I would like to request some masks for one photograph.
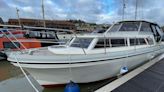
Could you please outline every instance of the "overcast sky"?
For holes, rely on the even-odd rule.
[[[75,19],[80,19],[88,22],[101,23],[112,23],[121,20],[122,16],[122,4],[123,0],[44,0],[45,10],[45,18],[48,19],[56,20]],[[6,21],[10,18],[17,18],[16,15],[16,7],[20,10],[19,13],[21,18],[42,18],[41,7],[41,0],[0,0],[0,17],[1,17]],[[164,0],[138,0],[138,19],[144,19],[156,22],[160,24],[160,25],[164,25]],[[135,0],[125,0],[126,4],[125,13],[125,18],[129,20],[134,19],[135,13]]]

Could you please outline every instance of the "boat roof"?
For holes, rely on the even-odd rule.
[[[115,37],[120,38],[118,37],[123,38],[129,37],[129,38],[133,37],[131,38],[138,37],[149,37],[153,36],[153,34],[148,32],[146,33],[130,32],[109,32],[111,33],[101,34],[103,33],[95,34],[89,34],[77,35],[74,37],[87,38],[93,38],[97,37],[98,38],[111,37]]]
[[[119,31],[115,32],[110,32],[100,33],[96,33],[92,34],[94,33],[90,34],[78,35],[75,36],[80,37],[88,38],[101,37],[125,37],[123,38],[128,37],[134,37],[132,38],[137,37],[149,37],[153,36],[153,33],[151,32],[145,32],[131,31]],[[145,22],[151,24],[153,24],[159,26],[157,23],[152,22],[145,20],[123,20],[125,21],[120,21],[114,24],[120,23],[129,22]]]
[[[157,23],[151,21],[145,20],[125,20],[116,22],[117,23],[130,22],[146,22],[151,24],[158,25]]]

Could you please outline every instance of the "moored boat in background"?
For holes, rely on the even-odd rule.
[[[0,31],[0,47],[1,53],[0,57],[1,57],[0,59],[5,59],[6,57],[5,53],[9,53],[11,51],[21,50],[24,49],[37,48],[53,45],[57,45],[65,43],[60,41],[59,40],[55,32],[51,30],[49,31],[48,31],[45,29],[38,29],[34,28],[31,30],[14,29],[10,28],[9,29],[5,28],[1,28]]]

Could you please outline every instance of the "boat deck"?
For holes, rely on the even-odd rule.
[[[35,55],[54,55],[54,53],[52,53],[52,52],[47,49],[49,48],[43,48],[38,50],[32,51],[32,53],[30,54]]]
[[[156,58],[134,70],[118,79],[110,83],[95,91],[96,92],[164,92],[164,59],[158,59],[164,57],[164,54]]]

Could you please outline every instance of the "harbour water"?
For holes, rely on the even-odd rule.
[[[13,89],[14,88],[10,88],[11,83],[15,81],[20,82],[16,85],[13,86],[19,86],[20,84],[20,87],[23,87],[24,84],[24,87],[28,87],[26,86],[29,85],[28,81],[26,79],[19,68],[14,66],[7,61],[5,60],[4,60],[0,62],[0,87],[1,89],[3,85],[4,88],[4,85],[8,92],[11,92],[9,91],[8,91],[8,87],[9,89]],[[109,79],[97,82],[84,84],[79,84],[81,91],[82,92],[92,92],[102,86],[108,83],[114,79],[115,78],[110,78],[112,79]],[[42,92],[64,92],[64,89],[65,85],[62,86],[61,86],[50,88],[44,88]],[[29,87],[32,89],[23,88],[19,89],[21,90],[27,90],[25,91],[24,92],[28,91],[26,92],[30,92],[28,90],[33,90],[32,87]],[[5,89],[4,90],[3,88],[4,92],[6,92]],[[19,91],[19,90],[18,88],[17,90]],[[12,92],[14,92],[13,90]]]

